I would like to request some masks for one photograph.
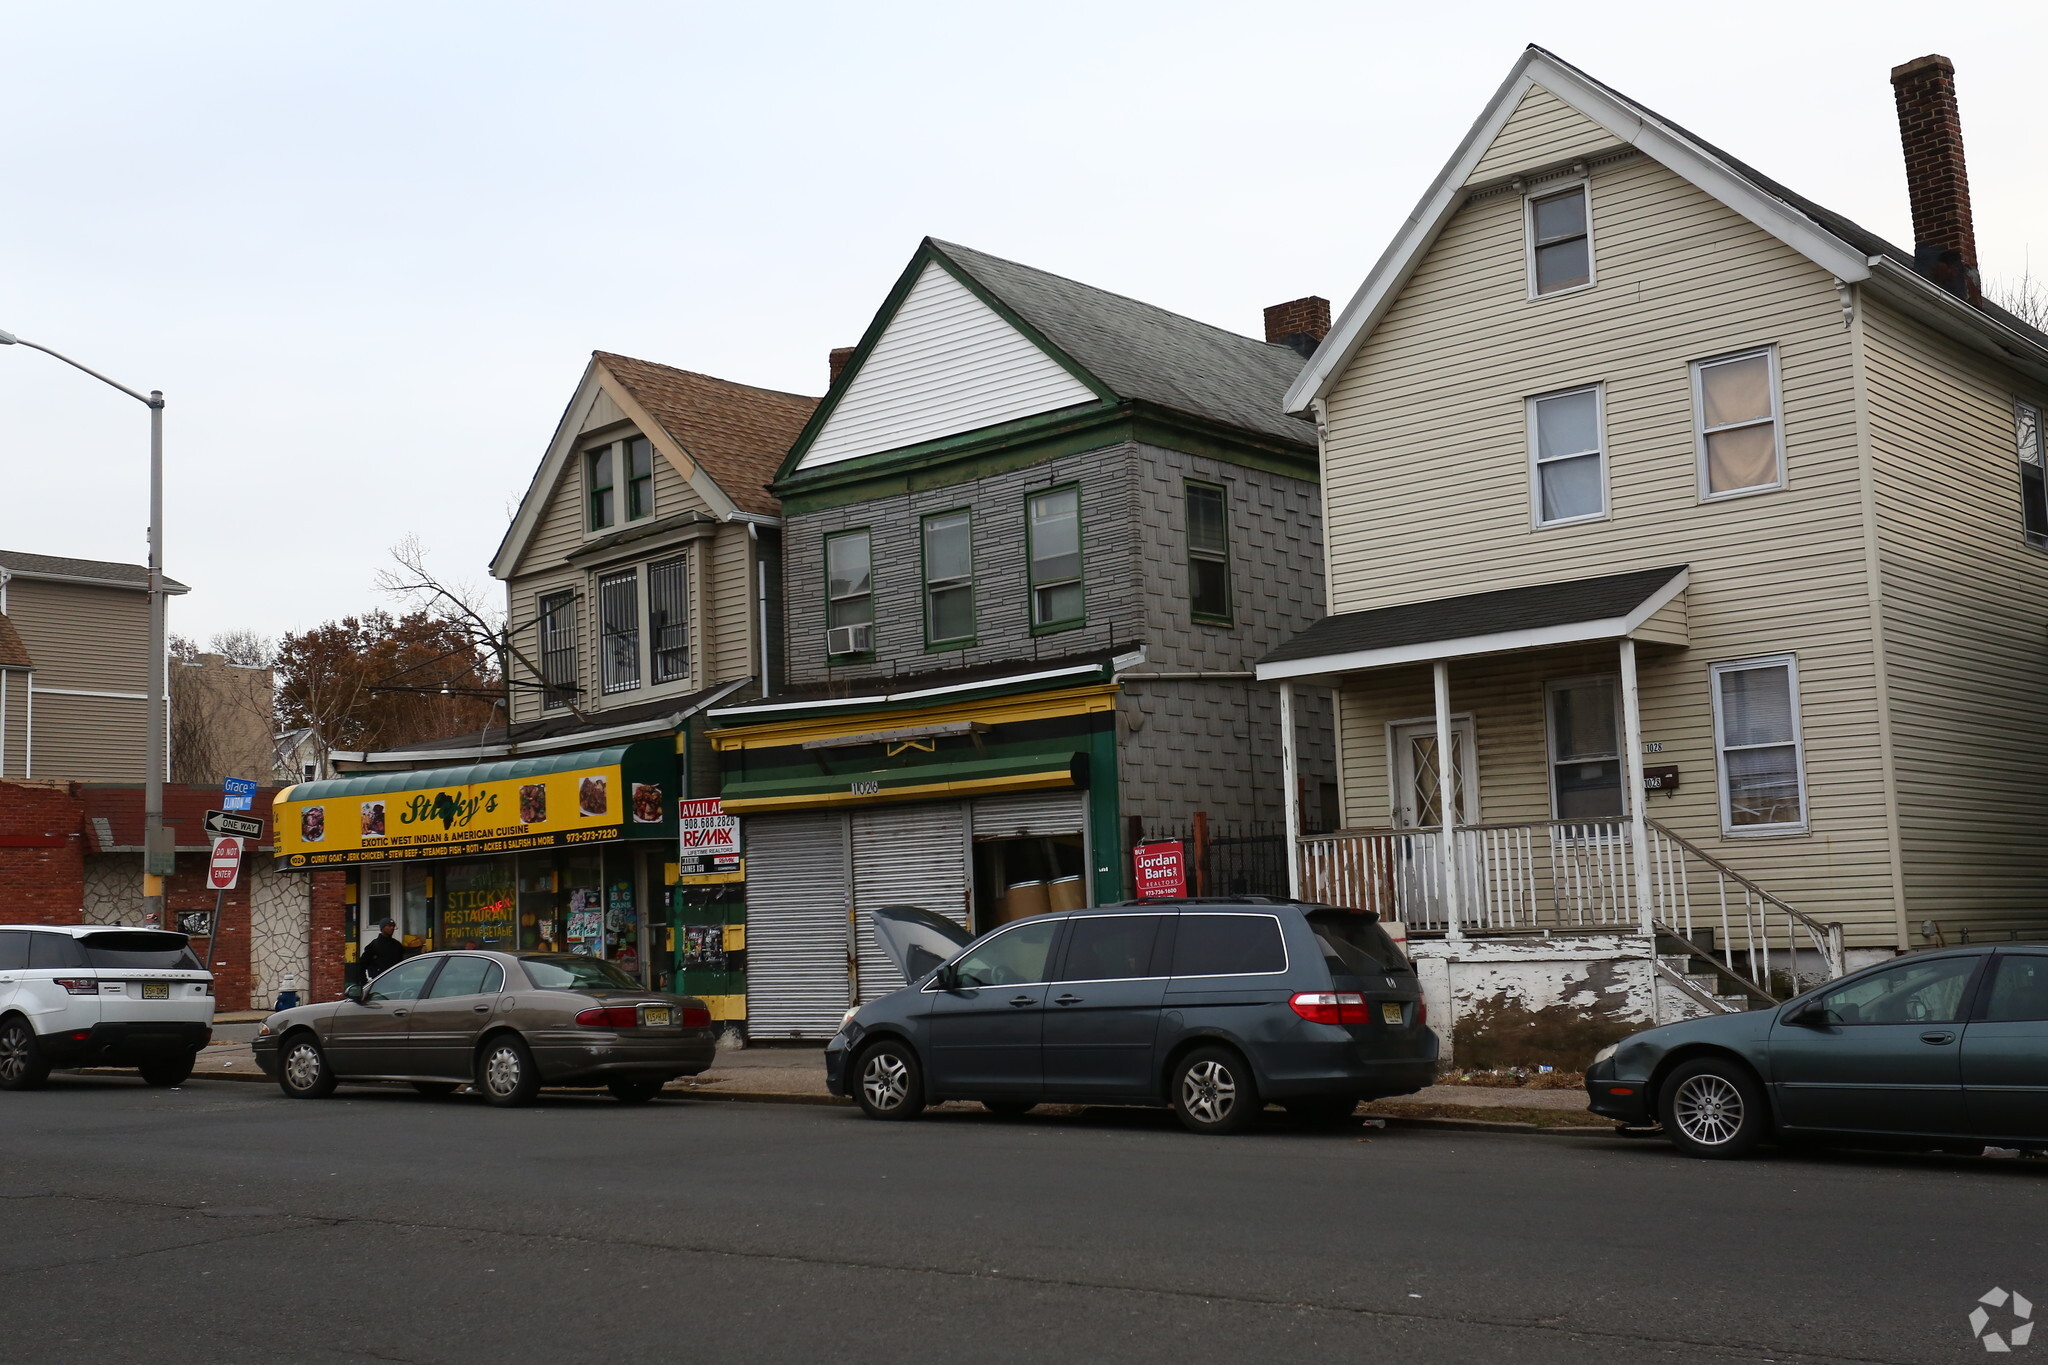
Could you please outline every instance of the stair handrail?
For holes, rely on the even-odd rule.
[[[1647,826],[1712,868],[1722,876],[1740,885],[1762,901],[1780,910],[1792,921],[1805,929],[1829,970],[1830,978],[1844,974],[1836,945],[1838,930],[1820,923],[1658,821],[1646,820]]]

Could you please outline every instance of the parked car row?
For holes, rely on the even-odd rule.
[[[1438,1051],[1414,967],[1369,912],[1247,898],[1141,902],[1038,916],[974,937],[950,919],[913,906],[875,910],[876,937],[909,984],[851,1011],[824,1053],[827,1086],[877,1120],[907,1120],[940,1101],[971,1100],[1002,1116],[1050,1103],[1164,1106],[1195,1133],[1243,1132],[1269,1102],[1311,1122],[1349,1117],[1361,1100],[1411,1093],[1434,1080]],[[1590,1108],[1632,1132],[1660,1133],[1692,1156],[1736,1158],[1774,1139],[1975,1149],[1988,1143],[2048,1151],[2048,946],[2009,944],[1919,953],[1828,982],[1780,1006],[1649,1028],[1599,1052],[1586,1074]],[[626,1103],[651,1100],[668,1081],[707,1070],[715,1056],[712,1020],[702,1000],[647,990],[607,962],[570,954],[452,950],[411,957],[341,1000],[280,1010],[264,1021],[252,1046],[258,1065],[293,1099],[323,1098],[344,1081],[405,1082],[428,1094],[470,1085],[495,1106],[529,1103],[544,1085],[602,1086]],[[213,980],[181,934],[134,928],[0,926],[0,1089],[30,1089],[59,1067],[134,1067],[151,1086],[180,1084],[211,1035]]]

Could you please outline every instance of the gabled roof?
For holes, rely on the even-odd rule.
[[[28,650],[8,616],[0,612],[0,668],[32,669],[34,665]]]
[[[878,311],[855,353],[782,464],[780,478],[790,479],[885,332],[903,299],[934,261],[1107,404],[1141,402],[1310,449],[1316,443],[1313,427],[1280,411],[1280,399],[1303,362],[1292,348],[1254,339],[1133,299],[953,243],[926,237]]]
[[[1610,134],[1618,144],[1631,145],[1848,284],[1868,282],[1922,320],[1980,350],[2048,374],[2048,336],[1994,305],[1973,306],[1915,273],[1911,255],[1841,215],[1819,206],[1543,49],[1532,45],[1523,54],[1335,323],[1331,332],[1287,393],[1284,405],[1289,412],[1307,412],[1341,375],[1449,220],[1473,193],[1513,179],[1512,173],[1472,182],[1482,158],[1531,88],[1538,85]]]
[[[613,353],[595,350],[492,563],[492,574],[503,579],[513,570],[568,464],[589,413],[600,394],[607,394],[720,517],[776,517],[780,508],[766,489],[780,460],[817,405],[815,398],[747,385]]]
[[[14,577],[146,590],[148,582],[147,566],[0,550],[0,570]],[[188,587],[165,576],[165,592],[176,595],[188,592]]]

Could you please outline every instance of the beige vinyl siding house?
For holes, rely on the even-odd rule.
[[[2048,931],[2048,845],[2040,837],[2048,760],[2048,553],[2023,535],[2013,402],[2048,393],[2048,341],[1929,283],[1897,252],[1550,56],[1530,49],[1288,397],[1321,420],[1329,616],[1260,665],[1261,677],[1335,689],[1343,833],[1300,840],[1303,894],[1360,896],[1435,933],[1587,928],[1685,934],[1724,957],[1727,933],[1701,903],[1732,891],[1798,937],[1809,967],[1974,935]],[[1572,606],[1626,589],[1643,600],[1624,624]],[[1439,838],[1447,789],[1459,834]],[[1451,780],[1435,755],[1450,739]]]

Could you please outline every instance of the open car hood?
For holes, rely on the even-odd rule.
[[[880,906],[870,912],[877,944],[896,966],[907,983],[916,983],[933,969],[953,956],[974,937],[967,928],[937,913],[912,905]]]

